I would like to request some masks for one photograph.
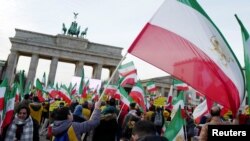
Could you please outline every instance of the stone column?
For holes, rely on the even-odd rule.
[[[84,66],[84,62],[80,61],[81,62],[77,62],[76,65],[75,70],[75,74],[73,75],[81,77],[82,73],[82,70]]]
[[[118,71],[116,71],[114,76],[111,81],[111,84],[117,84],[117,83],[119,79],[119,75]],[[116,68],[117,67],[110,67],[109,71],[110,69],[110,78],[114,72]]]
[[[54,83],[56,74],[58,62],[58,58],[54,57],[53,57],[51,61],[49,74],[48,79],[48,83],[46,84],[53,84]]]
[[[13,51],[12,50],[9,56],[8,55],[7,64],[6,72],[5,76],[7,77],[9,84],[12,84],[14,80],[15,75],[14,75],[16,68],[19,56],[17,52]]]
[[[29,81],[30,83],[31,81],[31,85],[35,84],[33,83],[36,75],[37,65],[38,67],[39,56],[36,54],[32,54],[32,55],[29,68],[28,74],[26,82],[27,85]]]
[[[163,87],[161,87],[161,96],[165,96],[165,88]]]
[[[102,64],[97,64],[93,66],[93,78],[96,79],[101,79],[102,68]]]

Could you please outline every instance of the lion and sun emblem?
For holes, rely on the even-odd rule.
[[[220,57],[220,59],[223,65],[226,66],[229,64],[227,63],[233,62],[235,61],[230,57],[230,55],[226,50],[221,47],[219,42],[216,38],[216,36],[212,36],[210,39],[210,41],[212,45],[212,51],[216,52]]]

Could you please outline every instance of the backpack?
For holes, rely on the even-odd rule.
[[[69,141],[69,139],[68,135],[67,130],[66,131],[62,133],[59,135],[55,136],[54,140],[52,141]]]
[[[162,126],[162,116],[161,112],[156,112],[154,120],[154,125],[158,126]]]
[[[77,138],[72,125],[68,128],[69,129],[65,131],[59,135],[55,136],[53,141],[73,141],[77,140]]]

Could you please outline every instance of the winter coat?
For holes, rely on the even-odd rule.
[[[73,129],[78,140],[79,141],[81,140],[81,136],[82,134],[87,132],[93,129],[99,125],[100,121],[100,115],[101,111],[99,109],[95,109],[93,113],[92,118],[91,120],[88,120],[84,122],[78,123],[80,122],[73,122],[69,120],[54,121],[54,124],[52,128],[52,134],[55,136],[59,135],[67,131],[72,124]]]
[[[117,135],[118,127],[118,123],[116,119],[117,117],[115,113],[108,113],[110,114],[103,115],[102,114],[100,123],[94,131],[93,137],[92,141],[115,141]]]

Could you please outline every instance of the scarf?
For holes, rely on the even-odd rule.
[[[30,116],[25,120],[24,121],[19,119],[16,114],[14,119],[10,125],[7,131],[5,141],[13,141],[17,140],[24,141],[33,141],[33,122],[31,117]]]

